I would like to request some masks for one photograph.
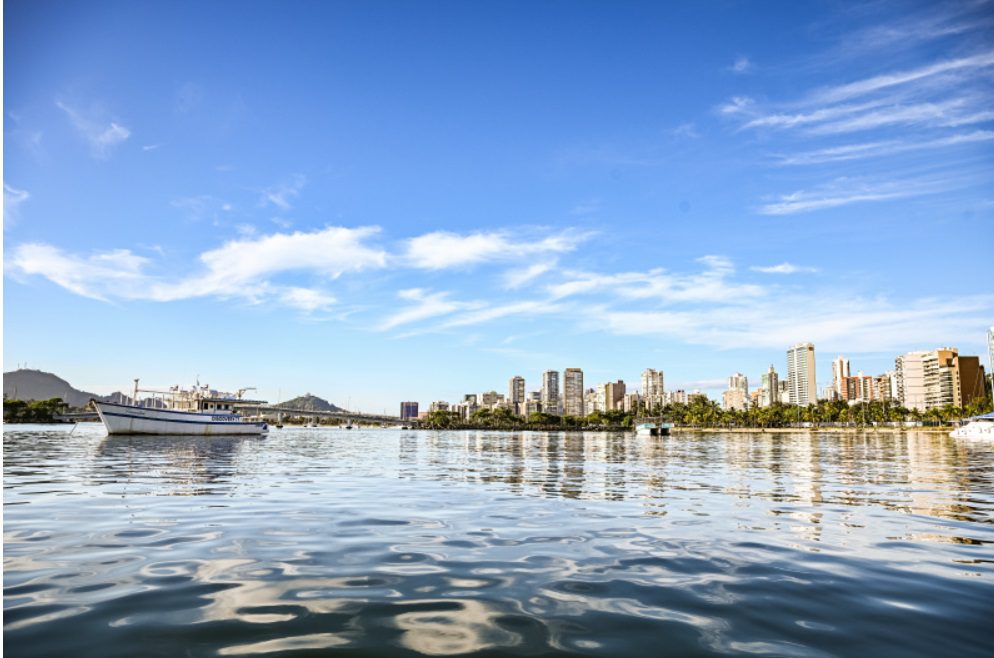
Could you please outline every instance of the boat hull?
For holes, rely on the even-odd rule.
[[[234,414],[214,414],[146,408],[93,401],[97,412],[109,435],[189,435],[208,436],[259,435],[268,432],[267,423],[247,421]]]
[[[964,426],[958,428],[950,433],[950,437],[961,439],[970,439],[977,440],[994,441],[994,421],[973,421]]]

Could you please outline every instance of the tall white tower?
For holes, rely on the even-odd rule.
[[[798,343],[787,350],[789,392],[789,400],[791,404],[806,406],[817,402],[817,391],[815,357],[814,345],[810,343]]]

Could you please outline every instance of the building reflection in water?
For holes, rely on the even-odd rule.
[[[744,501],[767,501],[777,522],[794,523],[801,538],[816,541],[822,536],[823,506],[879,506],[898,511],[966,521],[989,520],[992,511],[971,501],[969,493],[991,478],[983,460],[972,459],[972,447],[935,434],[914,432],[902,433],[729,433],[717,438],[714,433],[679,433],[667,438],[641,438],[629,434],[465,431],[412,433],[400,439],[400,477],[503,485],[516,494],[577,499],[642,501],[645,514],[664,514],[681,492],[703,489]],[[778,510],[777,503],[789,504],[789,513]]]
[[[108,436],[97,447],[93,464],[94,481],[127,486],[130,494],[141,494],[143,489],[156,495],[186,495],[193,496],[226,493],[230,491],[239,464],[245,452],[250,452],[261,438],[254,437],[148,436]]]

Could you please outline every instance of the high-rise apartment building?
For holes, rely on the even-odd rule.
[[[771,363],[767,372],[762,374],[761,379],[761,386],[764,392],[760,397],[760,406],[767,407],[775,402],[780,403],[780,391],[778,374]]]
[[[846,385],[845,380],[850,377],[850,362],[840,354],[832,363],[832,385],[835,399],[846,400]]]
[[[664,375],[663,371],[650,368],[643,371],[641,378],[641,383],[642,399],[651,413],[655,408],[664,404]]]
[[[907,408],[922,411],[926,410],[925,393],[925,369],[924,362],[929,353],[925,351],[913,351],[897,357],[895,361],[895,368],[898,390],[898,398],[902,406]]]
[[[405,402],[401,402],[400,409],[400,416],[401,420],[417,419],[418,415],[418,402],[414,401],[407,401]]]
[[[810,343],[798,343],[787,350],[789,393],[789,400],[791,404],[805,406],[816,403],[817,399],[816,371],[814,346]]]
[[[524,406],[524,415],[527,416],[534,413],[543,411],[542,398],[541,393],[537,391],[528,393]]]
[[[862,402],[868,402],[877,398],[877,390],[874,384],[874,377],[866,376],[860,371],[856,376],[846,376],[841,381],[841,397],[839,398],[852,404]],[[836,392],[833,384],[833,392]]]
[[[590,388],[585,391],[584,397],[585,403],[585,414],[588,415],[597,411],[603,411],[601,400],[602,396],[598,389]]]
[[[561,402],[559,380],[559,372],[555,370],[548,370],[543,373],[542,378],[541,400],[544,413],[559,415]]]
[[[951,369],[953,365],[953,360],[957,355],[957,349],[945,347],[929,352],[923,361],[925,394],[925,408],[929,409],[943,406],[947,404],[955,404],[954,379]]]
[[[585,415],[584,410],[584,395],[583,372],[581,368],[567,368],[563,374],[563,406],[564,414],[568,416],[580,417]]]
[[[976,356],[960,356],[957,349],[947,347],[929,351],[911,352],[898,357],[896,361],[896,376],[901,404],[907,408],[922,411],[947,405],[965,406],[984,396],[984,370]]]
[[[525,386],[525,379],[520,376],[514,376],[509,380],[508,389],[508,399],[510,406],[512,412],[519,415],[524,414],[524,406],[526,393]]]
[[[723,394],[723,407],[727,410],[743,410],[747,409],[749,400],[748,393],[748,381],[746,376],[740,373],[736,373],[728,378],[728,388]]]
[[[607,383],[603,385],[605,404],[605,411],[623,410],[623,402],[626,390],[626,385],[621,379],[616,382]]]
[[[989,351],[988,358],[989,356],[988,365],[991,373],[994,373],[994,326],[991,326],[988,330],[987,335],[988,351]]]
[[[892,370],[874,377],[874,383],[876,399],[884,401],[894,401],[899,400],[896,375]]]

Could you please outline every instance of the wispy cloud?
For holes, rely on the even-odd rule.
[[[813,190],[800,190],[789,194],[781,195],[773,202],[758,207],[758,213],[766,215],[789,215],[814,211],[859,203],[885,201],[919,196],[937,193],[948,189],[948,182],[937,180],[922,180],[888,181],[880,182],[846,178],[841,178]]]
[[[461,302],[450,299],[450,294],[446,292],[433,292],[419,288],[413,288],[400,291],[397,297],[412,304],[390,315],[378,325],[380,330],[387,330],[429,319],[451,314],[461,309],[476,308],[476,304],[468,302]]]
[[[544,300],[526,300],[499,304],[464,313],[444,323],[442,328],[459,327],[481,324],[512,316],[529,316],[554,314],[562,312],[563,307]]]
[[[555,258],[550,263],[537,263],[523,269],[519,268],[511,269],[504,273],[503,278],[503,288],[511,290],[521,288],[554,268],[556,263]]]
[[[676,127],[671,133],[676,137],[690,139],[696,139],[700,137],[700,135],[694,122],[685,122]]]
[[[930,77],[953,72],[966,72],[984,69],[994,65],[994,51],[986,51],[969,56],[942,60],[925,66],[882,74],[848,83],[821,89],[814,92],[810,98],[811,103],[834,103],[923,80]]]
[[[690,310],[621,310],[608,307],[593,309],[591,315],[597,317],[599,325],[610,333],[623,336],[647,336],[724,349],[757,348],[781,348],[802,338],[830,351],[845,349],[854,352],[892,352],[896,350],[918,348],[922,345],[939,345],[972,336],[994,310],[994,295],[951,297],[941,301],[924,298],[908,300],[898,304],[881,297],[868,298],[834,291],[820,291],[816,294],[771,296],[734,310],[720,306]],[[848,311],[844,314],[837,313],[840,307]]]
[[[726,115],[738,115],[750,113],[756,102],[751,98],[744,96],[735,96],[718,108],[719,113]]]
[[[115,121],[105,122],[84,113],[58,100],[56,106],[66,113],[79,134],[84,137],[90,146],[92,155],[99,159],[106,159],[115,147],[129,138],[130,134],[130,129]]]
[[[464,235],[442,231],[430,233],[408,240],[406,250],[406,259],[413,267],[434,270],[468,266],[488,262],[514,260],[529,256],[564,253],[574,250],[581,243],[589,238],[592,234],[567,230],[532,240],[517,238],[506,232],[481,232]]]
[[[209,220],[215,225],[219,224],[222,216],[232,210],[231,204],[210,195],[195,195],[193,196],[181,197],[174,199],[170,202],[172,206],[183,212],[190,221],[197,222]]]
[[[18,189],[10,185],[5,181],[3,185],[4,189],[3,208],[4,221],[3,224],[4,230],[14,225],[18,219],[20,206],[32,196],[25,190]]]
[[[962,133],[921,141],[887,140],[844,145],[783,156],[779,160],[780,165],[796,165],[817,164],[886,156],[907,152],[953,146],[994,140],[994,131],[986,130],[978,130],[968,133]]]
[[[764,293],[763,288],[755,284],[732,281],[735,268],[731,261],[723,256],[705,256],[696,261],[705,267],[700,273],[672,273],[660,268],[644,272],[626,272],[610,274],[576,271],[564,271],[564,281],[547,286],[546,290],[552,299],[558,300],[573,296],[609,293],[615,298],[627,300],[656,300],[667,303],[691,303],[714,302],[744,303]]]
[[[261,206],[272,205],[284,211],[289,211],[292,207],[292,200],[299,195],[306,183],[306,177],[301,174],[295,174],[287,180],[263,190],[259,202]]]
[[[773,274],[811,273],[818,271],[817,268],[800,266],[792,264],[788,262],[785,262],[780,264],[772,266],[754,266],[750,268],[753,271],[764,273]]]
[[[741,74],[748,73],[754,69],[754,65],[749,58],[743,55],[739,55],[728,69],[734,73]]]

